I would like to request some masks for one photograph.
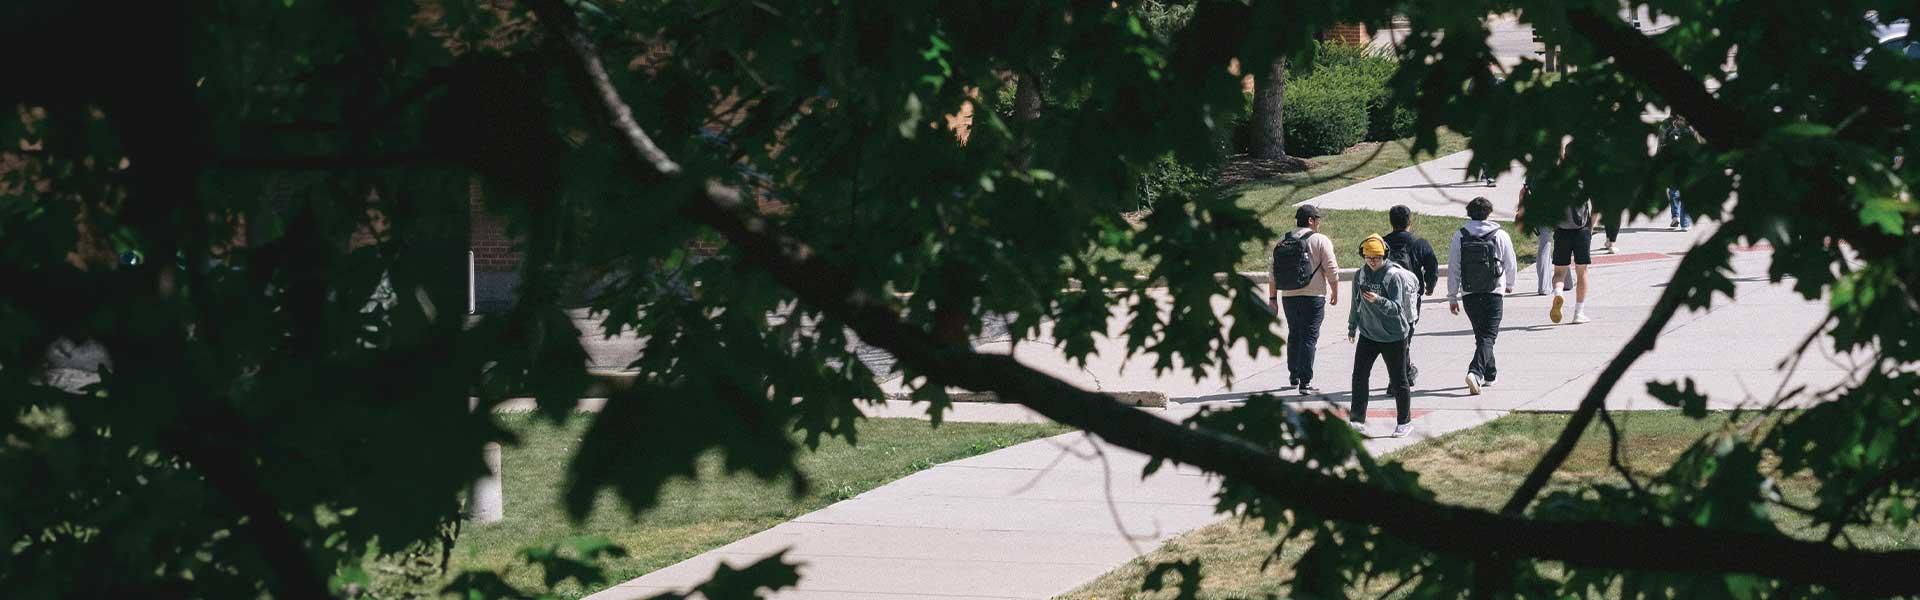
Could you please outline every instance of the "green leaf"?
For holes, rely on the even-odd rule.
[[[1870,198],[1864,202],[1860,210],[1860,222],[1865,225],[1875,226],[1883,232],[1892,235],[1901,235],[1905,229],[1908,216],[1916,211],[1916,204],[1895,198],[1882,198]]]
[[[1824,124],[1805,121],[1798,121],[1776,128],[1775,132],[1781,135],[1793,137],[1831,137],[1836,133],[1834,128]]]

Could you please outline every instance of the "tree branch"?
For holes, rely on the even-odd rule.
[[[1438,503],[1363,483],[1331,477],[1223,433],[1186,428],[1120,404],[1108,395],[1083,390],[1017,362],[1011,356],[976,353],[964,344],[950,344],[905,323],[893,309],[855,286],[852,277],[813,254],[805,244],[784,235],[749,209],[739,190],[711,180],[678,208],[682,215],[720,231],[741,254],[798,297],[844,323],[868,343],[893,353],[901,362],[931,375],[931,384],[994,392],[1016,400],[1055,421],[1094,433],[1119,446],[1203,468],[1245,482],[1296,507],[1332,519],[1376,525],[1390,535],[1439,552],[1475,556],[1491,552],[1561,561],[1577,566],[1707,573],[1742,572],[1822,585],[1843,593],[1884,595],[1920,592],[1920,579],[1887,577],[1920,561],[1920,551],[1867,552],[1762,534],[1603,521],[1538,521]],[[615,123],[616,132],[629,137],[630,158],[667,175],[672,161],[654,161],[634,136],[644,134]],[[610,114],[631,114],[617,94],[602,93],[599,100]],[[577,36],[564,21],[548,20],[562,36]],[[590,71],[595,63],[589,52],[575,67]],[[530,0],[552,12],[558,0]],[[1705,260],[1695,251],[1683,265]]]
[[[560,0],[529,0],[528,5],[554,36],[563,41],[575,56],[579,74],[590,83],[599,100],[596,104],[605,111],[611,127],[643,160],[664,176],[680,173],[681,167],[660,150],[633,118],[631,110],[621,99],[595,49],[593,42],[586,37],[572,11]]]
[[[1564,463],[1598,411],[1603,407],[1605,398],[1635,361],[1654,347],[1660,332],[1672,318],[1690,288],[1681,281],[1685,274],[1704,271],[1710,259],[1705,249],[1728,243],[1727,229],[1722,228],[1686,254],[1651,311],[1649,317],[1609,363],[1589,390],[1559,436],[1502,509],[1502,515],[1520,515],[1548,482],[1552,474]]]

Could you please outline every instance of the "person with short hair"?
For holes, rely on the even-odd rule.
[[[1396,401],[1397,425],[1392,434],[1395,438],[1404,436],[1412,430],[1409,386],[1406,382],[1406,341],[1418,319],[1415,309],[1419,284],[1410,271],[1386,259],[1387,243],[1378,235],[1371,235],[1360,244],[1360,251],[1365,263],[1353,276],[1353,301],[1350,309],[1348,340],[1356,344],[1348,422],[1362,437],[1366,435],[1366,407],[1368,402],[1370,373],[1376,358],[1385,359],[1389,378],[1388,392]]]
[[[1434,293],[1439,277],[1439,265],[1431,244],[1420,236],[1410,231],[1412,217],[1410,208],[1405,205],[1396,205],[1389,210],[1389,221],[1394,231],[1383,237],[1388,249],[1388,259],[1410,271],[1418,282],[1421,296],[1429,296]],[[1407,338],[1408,346],[1406,364],[1408,370],[1407,379],[1409,387],[1417,384],[1419,370],[1414,364],[1410,348],[1414,333],[1410,332]],[[1416,314],[1421,310],[1420,304],[1416,302],[1414,307]]]
[[[1326,215],[1312,204],[1302,204],[1296,210],[1297,228],[1285,234],[1276,246],[1270,272],[1271,277],[1269,305],[1283,315],[1288,328],[1287,359],[1290,381],[1300,395],[1316,394],[1321,390],[1312,385],[1314,360],[1320,328],[1324,318],[1326,305],[1338,305],[1338,266],[1332,241],[1318,230]]]
[[[1494,385],[1498,374],[1494,348],[1503,314],[1504,296],[1513,292],[1517,276],[1517,259],[1511,238],[1496,222],[1488,220],[1492,210],[1492,202],[1484,197],[1477,197],[1468,203],[1466,211],[1470,221],[1452,235],[1448,267],[1449,312],[1458,315],[1464,303],[1475,339],[1475,351],[1468,367],[1466,381],[1470,394],[1480,394],[1483,387]]]

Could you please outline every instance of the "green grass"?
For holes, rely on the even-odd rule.
[[[561,504],[566,467],[593,417],[581,414],[560,427],[529,416],[510,415],[500,417],[526,444],[504,449],[502,459],[507,518],[502,523],[466,526],[452,554],[451,573],[474,569],[505,571],[508,581],[523,586],[537,586],[541,573],[535,568],[517,566],[516,552],[522,547],[555,544],[580,535],[602,536],[627,549],[629,556],[604,563],[612,583],[628,580],[726,544],[937,464],[1068,431],[1065,427],[1049,424],[945,423],[934,429],[925,421],[906,419],[871,419],[860,426],[858,447],[837,439],[824,441],[817,451],[800,450],[799,465],[813,485],[804,496],[791,497],[787,481],[763,482],[746,475],[725,476],[718,456],[708,455],[701,461],[698,481],[675,480],[661,493],[661,504],[635,517],[611,492],[603,494],[592,515],[576,526],[569,521]],[[556,592],[565,597],[578,597],[597,590],[581,590],[570,581]],[[645,452],[644,442],[636,441],[634,452]]]
[[[1308,171],[1247,183],[1230,190],[1238,197],[1238,204],[1257,213],[1262,223],[1278,234],[1294,227],[1294,204],[1427,160],[1466,150],[1467,137],[1442,129],[1436,154],[1415,156],[1409,152],[1411,139],[1358,147],[1346,153],[1311,158],[1319,166]],[[1368,233],[1384,233],[1392,231],[1384,212],[1366,211],[1329,211],[1330,215],[1322,227],[1350,225],[1354,229],[1335,233],[1324,229],[1344,253]],[[1265,271],[1270,265],[1271,243],[1255,242],[1243,247],[1243,257],[1236,267],[1237,271]],[[1415,231],[1435,243],[1437,252],[1444,253],[1445,237],[1437,237],[1428,230],[1449,232],[1460,227],[1440,228],[1439,218],[1415,216]],[[1421,220],[1434,221],[1433,225],[1423,226]]]
[[[1436,492],[1439,502],[1498,510],[1566,424],[1565,415],[1511,415],[1476,428],[1423,442],[1390,456],[1421,475],[1421,482]],[[1190,532],[1068,594],[1061,598],[1174,598],[1175,581],[1168,582],[1166,591],[1147,593],[1139,590],[1152,564],[1201,558],[1203,566],[1200,598],[1288,597],[1287,587],[1280,582],[1290,578],[1292,565],[1307,548],[1307,540],[1290,541],[1274,564],[1261,568],[1279,540],[1262,532],[1257,524],[1234,519]],[[1724,414],[1697,421],[1673,411],[1624,413],[1617,416],[1624,432],[1620,455],[1642,480],[1664,469],[1697,439],[1726,425]],[[1622,482],[1608,464],[1607,433],[1596,422],[1555,477],[1548,490],[1596,482]],[[1863,548],[1878,550],[1920,548],[1920,531],[1849,528],[1851,539]],[[1804,516],[1775,507],[1771,516],[1792,535],[1816,540],[1825,530],[1812,528]],[[1809,505],[1814,482],[1804,477],[1780,482],[1783,495],[1798,505]],[[1397,581],[1378,581],[1364,590],[1352,590],[1361,597],[1379,597]]]

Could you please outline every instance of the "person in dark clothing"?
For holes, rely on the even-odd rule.
[[[1435,291],[1439,276],[1439,267],[1436,254],[1428,241],[1410,231],[1411,213],[1410,208],[1404,205],[1396,205],[1389,210],[1389,217],[1393,232],[1384,237],[1390,260],[1413,273],[1422,296],[1431,296]],[[1413,363],[1410,346],[1413,335],[1411,331],[1406,338],[1408,346],[1406,353],[1407,383],[1414,386],[1419,370]],[[1417,301],[1412,309],[1417,313],[1422,309]]]
[[[1475,339],[1475,351],[1467,369],[1466,383],[1471,394],[1480,394],[1483,387],[1494,385],[1498,375],[1494,348],[1503,315],[1504,296],[1513,293],[1517,274],[1516,257],[1511,237],[1496,223],[1488,220],[1492,210],[1491,201],[1479,196],[1467,204],[1468,223],[1452,236],[1449,263],[1449,311],[1458,315],[1464,303]]]

